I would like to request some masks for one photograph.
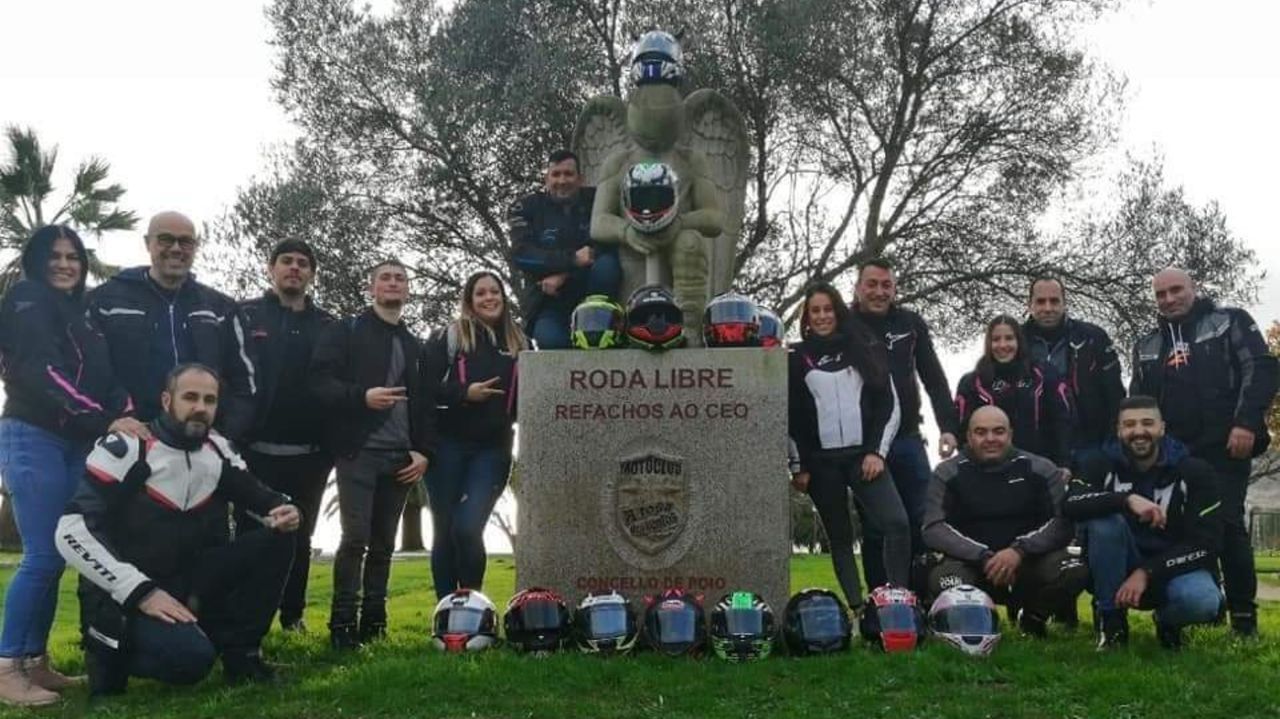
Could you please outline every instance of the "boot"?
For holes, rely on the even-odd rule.
[[[1230,614],[1230,623],[1232,631],[1237,638],[1243,639],[1256,640],[1259,636],[1256,611],[1232,611]]]
[[[1129,630],[1127,619],[1127,613],[1120,608],[1108,611],[1096,611],[1094,625],[1098,636],[1097,651],[1105,651],[1122,648],[1127,645]]]
[[[386,622],[366,622],[362,620],[359,625],[358,636],[360,644],[369,644],[384,639],[386,635]]]
[[[85,683],[85,676],[79,676],[69,677],[60,673],[52,668],[47,653],[36,657],[27,659],[24,664],[27,675],[34,684],[50,691],[61,691]]]
[[[1157,638],[1159,643],[1164,649],[1172,651],[1181,651],[1183,644],[1183,636],[1181,627],[1162,623],[1157,620],[1155,624]]]
[[[1043,639],[1048,636],[1047,627],[1047,615],[1024,608],[1020,610],[1018,618],[1018,627],[1023,635],[1034,638]]]
[[[342,624],[338,625],[330,625],[330,644],[332,649],[339,651],[358,650],[362,645],[358,633],[357,628],[355,624]]]
[[[224,678],[229,685],[256,684],[271,684],[277,680],[277,672],[273,667],[262,659],[260,651],[255,650],[248,652],[232,652],[224,653],[222,658],[224,671]]]
[[[22,658],[0,658],[0,703],[12,706],[26,707],[45,706],[56,703],[61,699],[58,694],[34,684],[24,671]]]
[[[287,633],[293,633],[301,635],[308,634],[308,627],[300,616],[299,618],[287,620],[282,618],[281,623],[282,630]]]
[[[109,654],[98,650],[86,649],[85,654],[85,660],[90,696],[91,700],[103,697],[123,694],[126,690],[128,679],[127,670],[122,667],[124,659],[117,653],[113,652]]]

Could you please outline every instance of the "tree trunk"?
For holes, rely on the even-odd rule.
[[[22,552],[21,540],[13,513],[12,505],[8,499],[7,494],[0,494],[0,551]]]
[[[417,492],[411,492],[406,503],[402,516],[401,529],[401,551],[423,551],[425,547],[423,541],[421,513],[423,508],[417,499]]]

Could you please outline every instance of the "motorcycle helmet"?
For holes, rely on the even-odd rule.
[[[714,653],[722,659],[735,662],[748,662],[767,658],[772,651],[776,632],[775,618],[769,605],[758,595],[749,591],[737,591],[723,596],[712,610],[710,618],[710,641]]]
[[[926,635],[926,623],[923,611],[919,605],[915,593],[908,589],[887,584],[873,590],[866,600],[859,623],[860,633],[866,641],[876,644],[886,652],[908,652],[914,650],[923,642]]]
[[[495,645],[497,641],[497,613],[495,605],[482,592],[466,589],[459,589],[441,599],[435,610],[433,620],[433,643],[438,648],[450,652],[476,651],[485,649]]]
[[[850,646],[851,626],[846,607],[836,594],[827,589],[811,588],[795,594],[788,603],[784,611],[784,637],[790,652],[796,655],[831,653],[845,650]]]
[[[646,646],[671,657],[699,653],[706,638],[705,616],[700,597],[676,588],[667,590],[655,597],[646,597],[646,607],[643,625],[643,630]]]
[[[714,297],[707,305],[704,312],[703,331],[705,347],[743,347],[759,345],[760,325],[760,316],[756,304],[745,296],[731,290]]]
[[[783,346],[784,341],[784,327],[781,318],[771,310],[760,306],[759,311],[760,326],[759,331],[759,345],[767,348]]]
[[[635,644],[638,634],[635,614],[628,600],[616,591],[588,593],[579,603],[573,619],[574,636],[581,652],[609,654],[629,652]]]
[[[673,168],[662,162],[642,162],[631,166],[623,176],[622,187],[622,198],[626,219],[638,231],[644,234],[652,234],[660,231],[670,225],[678,213],[679,179]]]
[[[973,656],[986,656],[992,652],[1000,640],[999,615],[995,604],[985,592],[970,585],[960,585],[945,590],[937,597],[929,611],[929,627],[933,634]]]
[[[683,315],[672,293],[664,287],[655,284],[643,286],[633,292],[627,303],[627,335],[630,343],[648,350],[662,350],[683,346],[685,339],[683,333]]]
[[[520,651],[535,653],[548,653],[562,648],[570,633],[570,612],[560,595],[550,590],[535,587],[523,590],[514,595],[507,604],[503,619],[505,636],[508,644]]]
[[[654,30],[646,33],[638,39],[632,51],[631,80],[637,85],[656,83],[663,83],[677,85],[683,76],[682,50],[677,38],[666,32]]]
[[[577,349],[608,349],[622,346],[626,339],[626,315],[624,309],[605,295],[589,295],[573,311],[570,322],[572,342]]]

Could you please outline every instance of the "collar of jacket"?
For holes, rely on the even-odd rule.
[[[268,289],[263,292],[262,300],[282,309],[287,309],[280,299],[278,294],[273,289]],[[313,301],[310,295],[304,295],[304,307],[302,312],[308,312],[314,309]]]

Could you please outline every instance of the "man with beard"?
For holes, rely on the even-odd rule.
[[[1167,648],[1178,649],[1182,642],[1181,628],[1187,624],[1212,622],[1219,614],[1222,598],[1212,573],[1220,543],[1222,510],[1217,478],[1210,464],[1190,456],[1182,443],[1168,436],[1155,398],[1134,395],[1121,403],[1115,438],[1105,446],[1106,458],[1094,456],[1083,462],[1080,475],[1072,481],[1064,506],[1064,515],[1082,525],[1091,577],[1099,649],[1110,649],[1128,643],[1127,609],[1153,609],[1158,641]]]
[[[522,271],[525,289],[521,301],[525,331],[535,342],[538,349],[561,349],[570,347],[570,316],[582,299],[591,294],[601,294],[616,298],[621,280],[621,267],[616,247],[596,247],[590,243],[589,231],[595,192],[593,187],[584,187],[577,156],[568,149],[551,153],[544,176],[544,189],[516,201],[508,210],[512,262]]]
[[[1118,354],[1108,334],[1100,327],[1068,315],[1065,286],[1058,278],[1042,277],[1034,280],[1029,288],[1028,311],[1030,316],[1023,326],[1032,359],[1053,367],[1064,380],[1070,392],[1070,405],[1073,410],[1070,445],[1073,458],[1098,449],[1111,437],[1118,406],[1125,394]]]
[[[920,534],[926,494],[932,472],[921,432],[923,404],[919,388],[922,383],[931,403],[939,433],[939,455],[946,460],[956,450],[959,421],[947,378],[935,350],[928,326],[920,315],[896,304],[897,287],[892,267],[885,259],[872,259],[861,265],[856,286],[855,312],[883,340],[888,351],[890,371],[901,408],[901,423],[886,460],[912,528],[913,569],[922,567],[926,549]],[[876,587],[886,582],[883,564],[880,558],[883,538],[873,523],[864,523],[863,554],[867,586]]]
[[[1196,284],[1184,270],[1169,268],[1154,275],[1153,288],[1159,314],[1157,327],[1135,343],[1131,392],[1156,398],[1169,434],[1186,445],[1191,455],[1207,461],[1216,470],[1222,502],[1221,519],[1224,526],[1220,559],[1231,625],[1238,637],[1257,637],[1256,578],[1253,553],[1244,513],[1252,458],[1265,452],[1271,441],[1264,418],[1277,392],[1280,370],[1253,318],[1242,309],[1217,307],[1210,299],[1197,297]]]
[[[331,647],[351,650],[385,635],[387,626],[387,589],[397,529],[409,490],[424,475],[435,444],[435,386],[423,378],[421,342],[409,330],[401,317],[409,294],[408,272],[402,262],[389,258],[370,270],[371,307],[355,317],[331,323],[323,332],[312,356],[309,387],[327,414],[327,444],[336,457],[337,484],[342,533],[333,568],[334,586],[329,623]]]
[[[217,419],[219,433],[236,442],[240,441],[253,424],[256,380],[245,337],[244,325],[236,303],[224,294],[198,282],[190,271],[200,244],[192,221],[178,212],[164,212],[151,217],[145,239],[152,264],[125,269],[87,294],[88,317],[106,338],[115,374],[136,404],[136,417],[145,422],[162,414],[158,399],[169,371],[182,364],[197,362],[214,369],[222,379],[221,407]]]
[[[334,318],[314,304],[307,292],[317,268],[314,250],[303,240],[283,240],[273,250],[267,267],[272,286],[260,297],[240,303],[252,346],[260,385],[254,425],[246,441],[244,457],[251,472],[268,486],[291,497],[303,513],[303,524],[297,535],[294,559],[280,604],[280,623],[286,631],[305,631],[303,619],[311,555],[311,539],[321,507],[322,496],[333,464],[332,456],[322,448],[324,426],[321,409],[308,387],[307,371],[318,335]],[[252,528],[260,525],[238,512],[237,527]]]
[[[1014,449],[1008,416],[996,406],[984,406],[973,413],[968,424],[967,444],[958,455],[940,464],[934,472],[927,497],[923,532],[925,544],[946,556],[930,573],[930,590],[934,596],[955,585],[968,584],[984,589],[997,602],[1020,607],[1019,625],[1024,635],[1046,637],[1048,612],[1075,600],[1084,587],[1088,569],[1066,550],[1072,535],[1072,525],[1060,514],[1067,472],[1046,459]]]
[[[275,672],[261,659],[260,644],[268,629],[291,559],[300,512],[285,497],[257,482],[224,438],[211,431],[220,401],[220,383],[214,371],[201,365],[183,364],[172,370],[159,400],[164,412],[150,423],[151,441],[116,432],[99,439],[86,462],[86,475],[58,524],[56,538],[60,555],[80,573],[81,622],[91,696],[123,693],[130,675],[176,684],[192,684],[205,677],[219,654],[230,683],[271,681]],[[228,502],[246,509],[271,530],[227,538]]]

